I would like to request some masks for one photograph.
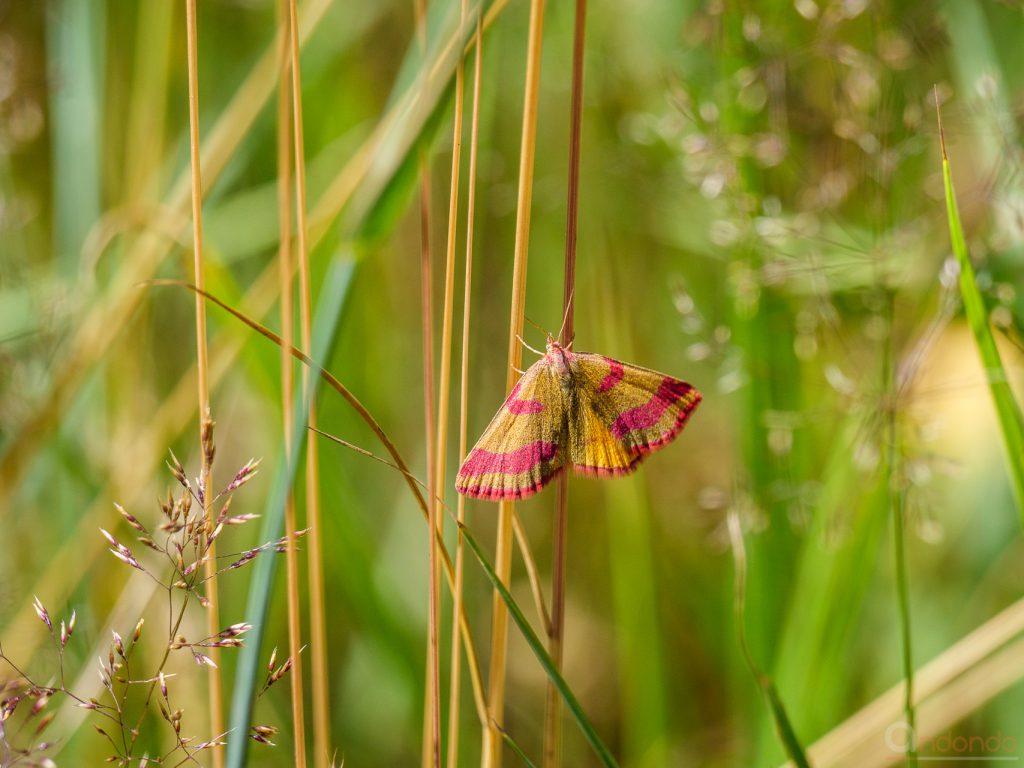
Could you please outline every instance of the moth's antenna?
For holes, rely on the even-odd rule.
[[[527,316],[524,315],[524,319],[533,326],[539,331],[543,334],[548,335],[548,331],[535,322]]]
[[[516,337],[524,347],[528,349],[538,355],[543,357],[545,353],[539,351],[528,344],[525,341],[519,334]]]
[[[574,285],[570,291],[562,323],[558,334],[558,338],[561,339],[566,326],[569,314],[574,305]],[[572,342],[571,338],[564,346],[568,347]]]

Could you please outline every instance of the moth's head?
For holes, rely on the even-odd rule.
[[[566,376],[570,371],[570,361],[571,353],[564,347],[549,333],[547,337],[546,349],[547,353],[545,357],[558,373]]]

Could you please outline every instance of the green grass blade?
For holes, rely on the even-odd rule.
[[[788,715],[775,686],[769,679],[765,678],[761,684],[770,708],[778,736],[782,743],[787,754],[797,768],[811,768],[802,746],[792,726]]]
[[[492,584],[508,607],[509,613],[544,670],[560,693],[570,713],[576,722],[588,743],[590,744],[602,765],[612,768],[618,765],[608,749],[603,743],[575,696],[564,679],[559,673],[541,641],[534,632],[521,610],[487,559],[479,545],[466,527],[460,524],[460,531]]]
[[[256,690],[262,679],[261,649],[276,568],[276,557],[266,556],[257,559],[246,608],[246,620],[252,627],[238,660],[230,715],[227,760],[227,768],[242,768],[246,765],[249,745],[248,735]],[[308,413],[306,409],[310,394],[314,394],[321,380],[320,376],[310,376],[307,391],[296,392],[293,408],[294,413],[291,455],[281,457],[277,466],[263,521],[261,541],[270,541],[281,536],[285,503],[294,478],[300,450],[304,444]],[[352,259],[339,256],[333,260],[323,283],[313,327],[312,357],[317,360],[325,360],[336,335],[354,269]]]
[[[525,752],[511,736],[504,729],[500,729],[503,740],[516,754],[528,768],[536,768],[536,766],[529,758]]]
[[[1004,443],[1019,516],[1024,526],[1024,418],[1010,388],[1005,370],[988,323],[988,314],[974,274],[959,215],[950,167],[943,139],[942,158],[943,176],[952,249],[956,257],[960,271],[959,285],[966,317],[975,339],[995,406]]]

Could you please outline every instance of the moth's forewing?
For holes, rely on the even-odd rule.
[[[564,398],[558,375],[543,358],[525,372],[465,460],[457,475],[456,488],[462,495],[491,500],[520,499],[536,493],[563,469],[566,427],[566,411]]]

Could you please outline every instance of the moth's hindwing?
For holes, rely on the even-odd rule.
[[[700,393],[687,383],[652,370],[631,365],[595,354],[581,352],[574,355],[574,377],[578,383],[580,417],[570,420],[569,457],[575,471],[593,475],[617,475],[632,472],[643,457],[672,441],[680,432],[701,399]]]

